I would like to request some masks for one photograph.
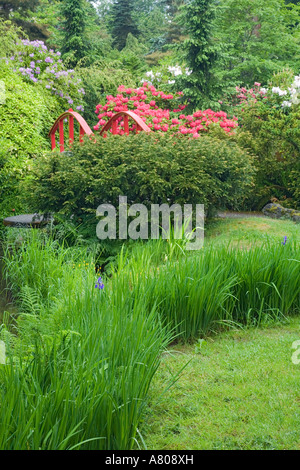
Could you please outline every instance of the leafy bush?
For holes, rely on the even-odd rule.
[[[48,147],[48,133],[52,124],[59,114],[74,104],[79,110],[83,110],[82,101],[84,91],[80,84],[81,80],[73,70],[66,70],[60,58],[60,52],[55,52],[47,47],[42,41],[31,41],[22,38],[22,31],[14,27],[8,22],[0,21],[0,31],[3,36],[3,55],[0,59],[0,79],[2,84],[0,102],[1,124],[0,137],[10,143],[10,152],[19,158],[36,154],[37,149]],[[47,147],[44,143],[47,138]]]
[[[80,216],[87,213],[95,213],[99,204],[106,203],[118,205],[118,197],[122,195],[127,196],[129,204],[142,203],[148,206],[153,203],[204,204],[208,215],[215,207],[240,207],[252,183],[253,170],[247,153],[239,149],[235,142],[227,142],[206,136],[196,139],[189,139],[185,136],[173,137],[167,134],[154,133],[149,135],[141,133],[127,136],[111,136],[105,139],[101,137],[91,141],[87,139],[84,145],[76,144],[72,149],[72,153],[48,153],[36,160],[32,175],[33,180],[26,194],[35,210],[58,212]]]
[[[247,87],[255,81],[267,82],[273,74],[288,66],[299,70],[299,38],[298,34],[299,16],[299,7],[288,1],[278,0],[266,0],[262,2],[258,0],[223,0],[220,14],[217,18],[217,25],[216,36],[226,50],[222,60],[217,65],[219,79],[226,83],[232,82],[236,84],[241,84]]]
[[[91,127],[97,122],[97,117],[95,113],[95,109],[99,102],[104,101],[107,95],[114,95],[117,93],[118,83],[123,83],[129,87],[134,87],[136,81],[132,74],[123,68],[121,62],[117,60],[108,63],[104,61],[102,62],[104,63],[98,62],[92,66],[77,68],[76,70],[82,81],[85,92],[83,97],[84,103],[84,111],[82,114]]]
[[[25,178],[28,173],[31,158],[37,155],[42,150],[50,149],[48,134],[51,125],[54,121],[54,116],[58,116],[62,110],[56,99],[38,85],[27,83],[3,62],[0,65],[0,79],[3,85],[3,98],[0,107],[0,208],[1,217],[11,215],[10,211],[15,208],[17,212],[19,204],[16,199],[19,182]]]
[[[59,57],[59,53],[49,50],[42,41],[30,41],[24,37],[24,33],[9,22],[0,21],[0,31],[3,44],[0,62],[0,178],[1,185],[0,194],[0,217],[8,215],[13,207],[17,210],[21,203],[17,201],[19,181],[27,176],[31,158],[37,155],[42,150],[50,149],[48,133],[55,119],[71,104],[71,96],[75,96],[80,107],[82,100],[82,88],[79,94],[78,84],[72,71],[66,71]]]
[[[268,202],[273,199],[275,200],[288,202],[296,207],[299,207],[300,201],[299,187],[300,183],[300,168],[299,164],[300,140],[299,124],[300,110],[286,114],[277,110],[271,110],[261,103],[248,109],[244,116],[244,122],[243,129],[247,130],[250,134],[250,138],[245,135],[241,134],[240,142],[253,150],[257,156],[255,163],[257,170],[257,176],[255,190],[248,203],[251,208],[260,209]]]
[[[249,149],[256,156],[255,163],[257,170],[255,189],[247,203],[251,209],[260,209],[273,198],[298,208],[300,204],[300,162],[299,158],[300,150],[300,128],[299,124],[300,112],[300,78],[296,76],[288,84],[286,70],[282,74],[282,86],[277,86],[280,81],[280,74],[274,77],[275,87],[271,81],[269,89],[263,88],[258,84],[249,92],[239,89],[239,96],[242,102],[236,109],[239,117],[240,131],[237,135],[239,144]]]
[[[1,122],[0,135],[2,147],[7,144],[6,151],[19,158],[32,156],[37,154],[40,150],[49,148],[48,132],[55,119],[63,110],[56,98],[51,96],[49,92],[40,86],[31,84],[26,82],[18,75],[2,63],[0,66],[0,75],[5,87],[5,98],[3,103],[0,107]]]

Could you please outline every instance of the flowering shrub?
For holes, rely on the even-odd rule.
[[[273,77],[273,82],[269,84],[268,88],[262,87],[260,83],[255,83],[253,88],[249,89],[237,87],[235,96],[232,101],[236,113],[239,119],[240,129],[237,137],[239,144],[251,150],[254,156],[257,171],[254,191],[248,202],[251,209],[260,209],[274,198],[286,205],[296,208],[300,205],[300,163],[299,159],[300,149],[300,128],[299,124],[300,114],[300,76],[289,76],[285,70],[283,73]]]
[[[176,77],[183,75],[190,75],[193,71],[187,68],[183,68],[177,64],[174,66],[168,66],[166,70],[162,69],[161,71],[155,71],[151,70],[144,73],[145,77],[142,81],[143,83],[147,82],[149,85],[153,85],[157,86],[159,84],[167,83],[168,85],[172,85],[176,83]]]
[[[285,86],[272,86],[272,83],[268,88],[262,87],[260,83],[255,82],[253,87],[249,89],[237,86],[235,95],[231,97],[231,105],[240,107],[241,111],[243,111],[245,106],[254,104],[259,101],[263,101],[271,107],[280,107],[284,109],[296,106],[300,103],[300,76],[293,76],[293,81],[290,86],[286,83]],[[223,104],[222,100],[220,103]]]
[[[283,108],[287,107],[291,107],[293,105],[298,105],[300,102],[300,75],[294,77],[294,81],[290,87],[288,87],[288,90],[283,90],[278,87],[273,87],[271,91],[276,94],[280,96],[285,96],[289,99],[284,100],[281,104]]]
[[[246,89],[245,87],[241,87],[237,86],[236,89],[236,94],[231,97],[232,103],[230,103],[234,106],[245,105],[252,103],[256,103],[258,99],[266,99],[266,93],[267,89],[262,87],[260,83],[256,82],[255,82],[253,87],[250,89]],[[220,103],[223,104],[222,100]]]
[[[1,60],[3,60],[18,74],[26,81],[33,83],[40,83],[53,94],[57,96],[62,105],[66,108],[72,106],[79,111],[83,111],[83,107],[82,103],[85,92],[81,85],[81,79],[77,78],[74,70],[66,70],[60,57],[61,53],[48,48],[43,42],[38,40],[32,41],[25,39],[21,39],[16,45],[15,53],[9,57],[2,57]]]
[[[210,109],[197,111],[190,115],[183,114],[186,104],[178,104],[179,99],[183,96],[183,92],[179,92],[167,94],[158,90],[147,82],[144,82],[142,87],[136,88],[127,88],[122,84],[118,89],[118,93],[115,97],[111,95],[106,96],[106,105],[96,105],[96,111],[99,121],[94,127],[95,131],[101,129],[107,122],[112,117],[118,112],[132,110],[154,131],[167,132],[174,134],[179,134],[190,135],[196,138],[208,131],[210,126],[216,124],[222,128],[226,133],[231,133],[238,125],[236,116],[230,119],[224,111],[215,112]],[[117,134],[124,134],[124,125],[123,118],[118,118]],[[136,125],[134,122],[128,130],[132,131],[136,130]]]

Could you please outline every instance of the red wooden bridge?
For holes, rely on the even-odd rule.
[[[58,139],[60,152],[64,152],[66,144],[69,147],[74,141],[74,119],[79,125],[79,141],[82,142],[84,135],[92,136],[96,134],[94,133],[81,115],[71,109],[60,115],[53,125],[49,133],[49,138],[50,136],[52,150],[56,149],[56,132],[58,131],[59,135]],[[151,130],[140,117],[131,111],[123,111],[115,114],[102,128],[99,134],[106,138],[108,131],[114,135],[118,134],[118,129],[122,125],[125,134],[129,134],[130,129],[129,126],[129,120],[134,121],[135,132],[145,131],[146,132],[151,132]],[[64,124],[66,121],[68,128],[67,141],[65,141],[65,131]]]
[[[56,131],[59,134],[58,139],[60,152],[64,152],[65,146],[69,146],[74,142],[75,134],[75,130],[74,121],[77,121],[79,128],[79,141],[83,142],[83,135],[94,136],[95,134],[80,114],[70,109],[69,110],[60,115],[53,125],[49,133],[52,150],[56,149]],[[129,125],[129,120],[133,121],[134,123],[135,132],[145,131],[146,132],[151,132],[151,130],[140,117],[131,111],[124,111],[115,114],[103,127],[99,133],[105,138],[110,131],[115,136],[118,132],[118,128],[123,127],[124,131],[124,134],[129,134],[130,130]],[[25,214],[23,215],[8,217],[3,221],[4,225],[16,227],[41,227],[52,220],[44,215],[38,214]],[[65,122],[68,127],[67,139],[65,142]]]

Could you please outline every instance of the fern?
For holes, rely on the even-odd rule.
[[[41,293],[37,290],[27,285],[21,287],[19,294],[18,302],[19,302],[21,307],[24,312],[30,314],[35,315],[39,315],[42,309]]]

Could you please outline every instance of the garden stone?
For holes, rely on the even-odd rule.
[[[279,219],[283,218],[285,219],[289,219],[297,223],[300,223],[300,211],[294,210],[296,209],[285,208],[279,204],[277,203],[268,203],[262,210],[262,211],[264,215],[272,218]]]
[[[4,225],[7,226],[15,227],[22,228],[20,227],[26,228],[35,227],[37,228],[42,226],[46,224],[52,220],[52,217],[48,215],[39,214],[35,213],[36,214],[26,214],[8,217],[3,220]]]

